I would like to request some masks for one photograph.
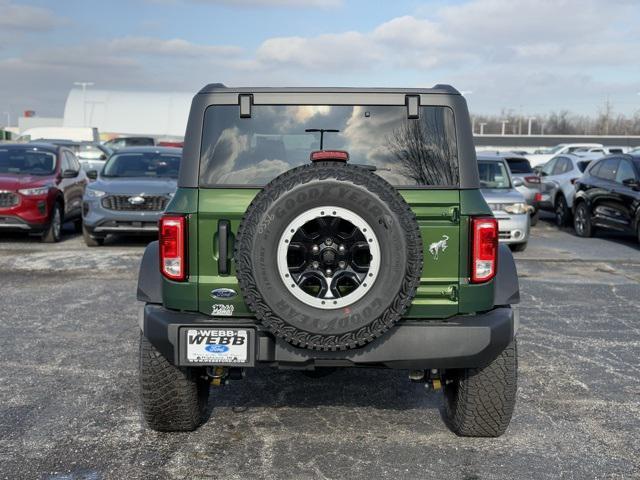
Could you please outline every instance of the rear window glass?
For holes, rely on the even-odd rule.
[[[256,105],[252,106],[251,118],[240,118],[238,105],[210,106],[205,114],[200,167],[200,185],[204,187],[223,186],[262,186],[293,167],[308,164],[312,152],[322,148],[348,151],[351,163],[376,167],[376,173],[395,186],[419,187],[438,186],[457,186],[459,182],[458,158],[453,111],[448,107],[421,106],[420,119],[408,119],[406,106],[402,106]],[[326,131],[310,133],[309,129]]]
[[[177,178],[178,174],[181,157],[176,155],[157,153],[124,153],[113,155],[108,161],[104,168],[102,175],[106,177],[162,177]]]
[[[481,188],[490,189],[507,189],[511,188],[510,180],[506,168],[502,162],[495,162],[479,161],[478,164],[480,183]]]
[[[531,166],[528,160],[524,159],[507,159],[508,164],[511,172],[515,174],[532,173],[533,171]]]

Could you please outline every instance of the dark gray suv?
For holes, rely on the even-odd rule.
[[[178,174],[182,150],[177,148],[139,147],[120,150],[109,159],[99,175],[96,171],[88,172],[89,176],[98,179],[87,188],[83,200],[83,234],[87,246],[101,246],[109,233],[138,234],[157,234],[157,221],[176,191]]]

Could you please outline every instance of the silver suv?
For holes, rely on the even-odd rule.
[[[176,190],[178,173],[183,150],[176,148],[138,147],[122,149],[110,157],[99,175],[96,171],[87,172],[89,176],[97,179],[86,189],[83,201],[83,235],[87,246],[101,246],[109,233],[138,234],[157,234],[157,222]]]
[[[564,154],[555,157],[541,167],[537,167],[541,176],[542,184],[541,198],[539,204],[540,209],[554,212],[556,225],[562,227],[568,224],[571,217],[571,211],[575,194],[575,183],[582,175],[589,163],[601,155],[597,154],[586,155]]]

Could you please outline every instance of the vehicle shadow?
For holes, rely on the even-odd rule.
[[[103,245],[101,248],[110,247],[144,247],[153,241],[158,240],[157,235],[130,235],[112,234],[107,236]]]
[[[221,407],[228,407],[236,411],[257,407],[263,407],[276,409],[286,407],[300,408],[333,407],[366,407],[383,410],[432,409],[440,409],[442,405],[442,397],[440,393],[427,390],[424,383],[413,383],[408,380],[408,371],[366,368],[341,368],[329,375],[319,378],[309,378],[302,371],[292,370],[279,370],[267,367],[259,367],[248,371],[245,379],[241,381],[231,381],[230,386],[211,388],[208,415],[216,417],[216,410]]]
[[[0,243],[9,242],[13,243],[18,242],[38,244],[39,243],[43,243],[40,235],[33,235],[26,232],[14,231],[0,232]],[[79,237],[81,234],[76,231],[73,222],[68,222],[62,225],[60,243]]]
[[[607,230],[601,228],[596,230],[593,238],[601,239],[638,250],[640,250],[640,243],[634,235],[626,233]],[[560,228],[555,223],[555,218],[552,214],[544,212],[547,214],[540,216],[540,221],[546,228],[553,228],[579,238],[571,224]]]

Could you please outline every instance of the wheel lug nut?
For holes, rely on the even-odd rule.
[[[325,275],[328,277],[330,277],[333,273],[334,272],[330,269],[326,269],[325,271]]]
[[[346,267],[346,263],[344,261],[340,261],[338,264],[339,268],[344,269]]]
[[[318,245],[313,245],[312,247],[312,251],[313,253],[317,253],[319,252],[319,248]]]
[[[331,246],[333,242],[331,238],[327,238],[326,240],[325,238],[325,244],[329,246],[330,244]]]
[[[346,250],[345,246],[344,245],[340,245],[338,248],[338,250],[340,253],[344,253]]]
[[[319,262],[315,261],[313,263],[312,261],[312,266],[314,269],[318,269],[319,267]]]

